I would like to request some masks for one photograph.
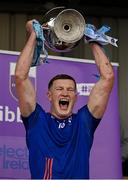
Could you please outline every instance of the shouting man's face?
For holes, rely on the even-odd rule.
[[[51,102],[51,108],[50,113],[56,117],[60,119],[63,119],[69,117],[72,113],[73,107],[75,103],[77,97],[76,93],[75,82],[74,84],[73,80],[67,79],[59,79],[54,81],[52,87],[49,89],[48,94],[49,101]]]

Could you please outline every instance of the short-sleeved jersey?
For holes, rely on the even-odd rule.
[[[88,108],[87,105],[78,110],[78,112],[67,118],[62,120],[58,119],[49,113],[45,112],[39,104],[37,104],[34,112],[30,116],[26,118],[22,117],[25,126],[26,132],[26,140],[29,151],[29,161],[31,176],[32,179],[89,179],[89,159],[90,151],[93,142],[94,132],[98,125],[100,120],[93,117]]]

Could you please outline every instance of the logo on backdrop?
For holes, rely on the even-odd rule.
[[[17,100],[16,86],[15,83],[15,71],[16,63],[12,62],[10,64],[10,72],[9,77],[10,75],[9,80],[9,90],[12,97],[16,100]],[[36,80],[36,67],[32,67],[29,72],[29,77],[31,81],[32,82],[35,89],[36,92],[36,83],[37,85]]]
[[[95,84],[96,83],[77,83],[77,91],[79,96],[89,96],[91,91]],[[98,74],[94,74],[92,75],[96,78],[97,82],[100,78],[100,75]]]
[[[89,96],[91,91],[95,84],[96,83],[77,83],[77,91],[79,96]]]

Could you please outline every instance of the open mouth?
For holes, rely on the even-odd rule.
[[[62,110],[66,110],[67,109],[69,104],[69,100],[65,99],[60,99],[59,101],[59,105]]]

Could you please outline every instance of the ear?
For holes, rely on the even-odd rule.
[[[77,101],[78,95],[76,92],[75,99],[75,103]]]
[[[51,90],[50,92],[48,89],[47,96],[50,102],[51,100]]]

